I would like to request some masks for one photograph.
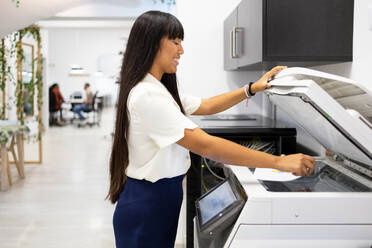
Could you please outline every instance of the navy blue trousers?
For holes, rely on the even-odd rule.
[[[113,223],[115,236],[116,246],[118,248],[174,248],[180,210],[183,197],[182,182],[184,175],[176,177],[162,179],[154,183],[148,181],[129,178],[128,177],[124,188],[117,203],[113,218]]]

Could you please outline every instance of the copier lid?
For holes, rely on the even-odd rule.
[[[271,82],[272,87],[264,91],[269,97],[269,98],[328,150],[352,160],[372,167],[372,93],[367,89],[353,80],[330,74],[304,68],[288,68],[279,72]]]

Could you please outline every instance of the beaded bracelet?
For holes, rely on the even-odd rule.
[[[247,98],[249,98],[250,97],[248,92],[247,89],[249,86],[248,84],[244,86],[244,92]],[[248,87],[247,88],[247,86],[248,86]]]

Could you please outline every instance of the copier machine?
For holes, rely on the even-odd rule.
[[[263,181],[255,179],[252,168],[229,165],[225,165],[234,179],[217,186],[199,199],[196,207],[199,214],[194,220],[195,238],[194,247],[207,248],[223,247],[227,248],[318,247],[372,248],[372,92],[356,82],[342,77],[304,68],[288,68],[279,72],[271,82],[272,87],[264,91],[271,101],[285,112],[320,143],[327,151],[325,157],[316,157],[316,168],[312,175],[285,182]],[[206,210],[208,206],[213,209]]]

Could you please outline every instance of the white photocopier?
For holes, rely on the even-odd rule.
[[[317,247],[372,248],[372,93],[361,85],[349,79],[305,68],[288,68],[279,72],[271,82],[272,88],[265,91],[271,101],[285,112],[323,146],[327,151],[327,156],[316,158],[316,168],[312,175],[285,182],[255,180],[252,169],[245,167],[226,165],[227,179],[199,199],[196,204],[197,216],[194,221],[195,237],[194,247],[207,248],[223,247],[228,248]]]

